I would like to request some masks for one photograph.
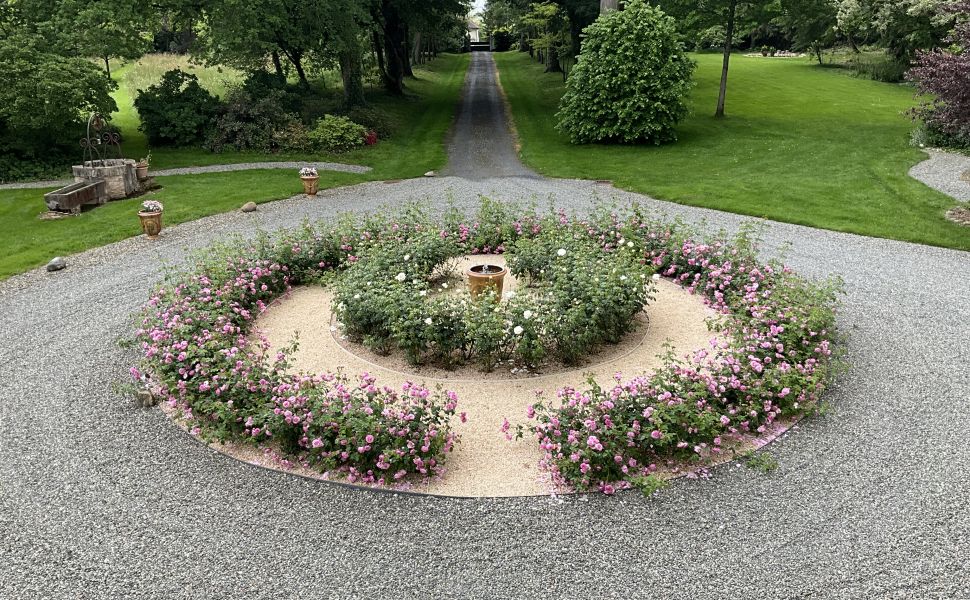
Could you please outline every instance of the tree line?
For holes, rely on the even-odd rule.
[[[716,115],[723,117],[731,52],[739,49],[790,50],[811,53],[821,65],[825,49],[841,45],[858,54],[865,45],[884,51],[885,61],[866,73],[876,79],[900,82],[921,52],[947,46],[954,25],[967,18],[965,11],[951,9],[966,3],[954,4],[952,0],[654,0],[650,3],[675,18],[687,47],[694,50],[718,50],[724,55]],[[566,71],[581,51],[583,30],[603,12],[623,9],[624,2],[619,0],[489,0],[481,16],[485,31],[499,48],[515,44],[544,64],[547,72]]]
[[[348,109],[365,105],[364,80],[371,80],[393,95],[403,95],[413,65],[425,62],[445,49],[460,49],[466,36],[469,0],[178,0],[1,0],[0,5],[0,180],[16,177],[16,164],[49,160],[70,142],[90,112],[113,113],[118,109],[110,94],[117,88],[111,74],[121,61],[137,59],[145,53],[161,51],[187,52],[204,65],[233,67],[249,75],[266,73],[283,84],[292,81],[309,93],[312,79],[327,71],[340,72],[344,104]]]

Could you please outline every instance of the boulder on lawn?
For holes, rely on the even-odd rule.
[[[257,211],[257,205],[253,202],[247,202],[241,207],[241,211],[245,213],[249,213]]]

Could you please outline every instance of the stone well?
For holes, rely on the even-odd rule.
[[[75,182],[89,182],[99,179],[103,179],[105,183],[104,192],[107,200],[115,200],[128,197],[141,191],[141,186],[136,174],[135,161],[131,159],[105,159],[107,160],[86,161],[81,165],[72,167],[73,174]]]

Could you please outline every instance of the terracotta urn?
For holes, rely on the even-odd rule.
[[[308,177],[301,177],[304,189],[304,194],[313,196],[317,194],[318,190],[318,184],[319,176],[310,176]]]
[[[136,175],[138,180],[142,181],[148,178],[148,172],[149,164],[147,163],[140,162],[135,165],[136,171]]]
[[[496,299],[501,299],[504,282],[504,278],[508,271],[505,267],[495,265],[483,264],[472,266],[466,271],[466,275],[468,282],[469,291],[473,299],[477,299],[481,295],[488,292],[490,290],[494,292]]]
[[[162,228],[162,211],[150,212],[139,211],[138,214],[143,232],[151,239],[157,238]]]

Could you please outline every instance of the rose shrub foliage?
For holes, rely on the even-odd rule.
[[[523,361],[537,360],[544,336],[555,324],[581,340],[587,331],[622,336],[625,319],[603,321],[604,315],[623,316],[645,291],[640,276],[655,270],[699,295],[719,314],[710,346],[679,360],[670,355],[661,370],[604,388],[566,389],[529,409],[545,466],[562,484],[608,492],[642,482],[665,459],[699,459],[729,451],[732,440],[766,431],[778,420],[810,409],[839,365],[834,317],[839,282],[810,282],[776,262],[761,263],[748,236],[701,241],[684,225],[649,219],[636,209],[623,216],[602,209],[583,221],[559,213],[542,215],[486,200],[473,220],[452,209],[438,220],[416,208],[300,228],[247,243],[237,241],[209,249],[192,270],[172,275],[146,305],[136,337],[144,362],[132,375],[145,374],[205,439],[242,441],[279,448],[290,460],[347,475],[350,481],[389,483],[412,474],[426,477],[438,473],[457,439],[449,427],[459,401],[452,392],[434,392],[409,383],[401,391],[382,387],[367,373],[355,382],[340,374],[292,374],[287,366],[292,347],[269,354],[266,341],[251,334],[253,319],[293,285],[331,281],[345,304],[339,314],[357,335],[371,335],[400,345],[420,360],[454,358],[474,346],[482,365],[510,354]],[[461,303],[445,295],[429,298],[430,274],[451,255],[507,251],[510,267],[527,279],[534,276],[543,293],[516,296],[498,307],[492,302]],[[558,262],[583,275],[561,288]],[[596,306],[575,307],[557,304],[570,296],[591,299]],[[399,301],[402,307],[388,320],[387,305]],[[591,297],[588,287],[606,290]],[[359,292],[358,303],[345,303]]]
[[[652,268],[644,263],[632,240],[599,240],[592,224],[568,219],[562,213],[511,220],[511,226],[495,223],[492,242],[468,245],[473,231],[482,229],[482,220],[452,229],[422,219],[399,226],[390,237],[369,244],[337,283],[334,301],[335,313],[348,336],[383,354],[398,347],[412,364],[432,362],[446,367],[475,360],[487,372],[500,361],[511,361],[533,368],[547,357],[575,365],[599,344],[616,343],[635,327],[634,318],[650,298]],[[505,252],[510,272],[528,286],[523,293],[509,293],[505,302],[472,301],[468,295],[452,296],[441,294],[441,268],[450,259],[471,252]]]
[[[703,297],[722,316],[713,323],[717,333],[707,348],[698,349],[682,361],[668,354],[664,368],[604,389],[591,382],[585,390],[560,389],[555,403],[537,403],[528,413],[536,422],[532,429],[544,454],[542,462],[557,481],[583,489],[593,488],[608,492],[649,481],[658,461],[666,459],[696,460],[724,453],[731,443],[751,434],[762,434],[780,418],[800,414],[815,403],[837,367],[835,313],[840,281],[810,282],[780,264],[758,262],[753,245],[744,233],[736,240],[696,241],[688,230],[632,218],[627,226],[642,230],[643,254],[662,274]]]

